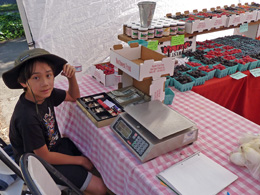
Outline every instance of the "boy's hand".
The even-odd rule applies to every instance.
[[[75,70],[74,66],[73,66],[69,64],[65,64],[63,67],[63,73],[62,71],[61,75],[65,76],[70,79],[71,78],[74,76],[75,76]]]

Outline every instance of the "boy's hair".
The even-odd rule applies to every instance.
[[[20,72],[19,75],[18,79],[17,79],[19,83],[25,83],[31,78],[33,71],[35,63],[38,62],[44,63],[48,64],[51,68],[54,73],[55,71],[55,67],[51,62],[51,61],[47,59],[42,57],[37,57],[39,58],[34,58],[25,62],[24,66],[22,67]],[[24,91],[28,90],[26,89],[28,88],[24,88]]]

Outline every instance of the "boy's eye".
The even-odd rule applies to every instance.
[[[36,76],[32,78],[35,80],[38,80],[40,78]]]
[[[49,78],[52,77],[52,74],[47,74],[48,79]]]

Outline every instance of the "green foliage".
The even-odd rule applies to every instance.
[[[19,12],[7,12],[0,14],[0,41],[6,40],[13,39],[24,36],[24,31]]]
[[[0,6],[0,12],[14,11],[18,11],[18,9],[17,4],[4,4]]]

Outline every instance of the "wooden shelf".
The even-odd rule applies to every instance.
[[[224,27],[216,29],[207,30],[200,32],[195,32],[191,34],[187,33],[186,32],[185,37],[190,37],[199,35],[209,33],[221,31],[231,29],[237,28],[241,25],[237,25],[237,26]],[[124,34],[120,34],[119,36],[118,34],[118,39],[125,42],[136,40],[137,39],[132,39],[132,38]],[[170,41],[172,36],[168,36],[168,37],[157,38],[151,39],[149,40],[158,40],[160,44],[160,42]],[[247,25],[253,25],[260,24],[260,20],[255,22],[251,22]]]

